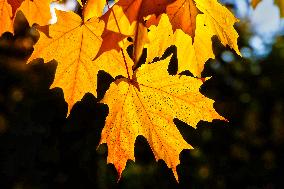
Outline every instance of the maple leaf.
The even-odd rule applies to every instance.
[[[178,0],[173,3],[167,7],[167,14],[169,15],[171,23],[175,32],[176,29],[181,29],[192,37],[194,37],[194,43],[195,51],[198,56],[196,62],[198,63],[199,67],[198,71],[194,74],[199,77],[205,62],[210,58],[214,58],[214,54],[212,48],[208,48],[212,46],[212,37],[216,35],[224,46],[229,45],[239,56],[240,54],[237,43],[238,35],[236,31],[233,26],[238,21],[230,11],[225,7],[219,4],[217,0],[209,0],[205,1],[199,0],[182,0]]]
[[[216,35],[224,46],[228,45],[236,51],[240,55],[237,44],[238,35],[233,26],[237,20],[230,11],[220,4],[215,0],[204,1],[196,0],[195,2],[192,0],[179,0],[169,4],[169,2],[159,4],[159,8],[157,12],[151,9],[147,10],[147,3],[145,0],[144,4],[140,1],[129,1],[121,1],[114,6],[111,12],[107,15],[109,19],[105,19],[108,24],[107,28],[110,30],[132,36],[134,36],[134,62],[136,63],[141,54],[144,47],[151,47],[150,54],[148,57],[148,61],[156,56],[161,56],[165,49],[171,45],[175,45],[178,47],[179,65],[179,72],[186,70],[190,70],[195,76],[200,77],[206,61],[211,58],[215,57],[213,52],[212,41],[212,37]],[[166,11],[170,18],[170,22],[165,23],[163,27],[161,25],[159,30],[148,34],[145,25],[142,23],[141,18],[145,19],[146,15],[151,15],[150,19],[145,23],[147,27],[156,25],[159,21],[156,21],[156,14],[158,15]],[[172,35],[171,28],[175,31],[179,28],[191,36],[187,36],[180,31],[175,36],[176,40],[175,41],[171,35],[171,41],[164,40],[164,38],[168,39],[170,38],[166,34]],[[140,8],[142,11],[141,16],[139,13]],[[122,30],[118,28],[117,25],[121,26]],[[153,27],[149,30],[153,31]],[[156,44],[152,42],[156,40]],[[156,53],[159,49],[160,53]],[[186,48],[190,48],[190,51]]]
[[[201,27],[203,31],[205,30],[207,32],[202,32],[205,37],[200,35],[196,38],[206,38],[201,40],[202,46],[206,45],[211,44],[211,39],[215,34],[224,46],[229,45],[233,49],[240,55],[237,43],[238,34],[237,33],[233,26],[238,20],[234,16],[227,8],[223,6],[216,0],[209,0],[205,1],[199,0],[178,0],[167,6],[167,13],[170,19],[170,21],[174,30],[178,29],[182,29],[186,33],[193,37],[195,42],[195,35],[199,35],[196,30],[202,31],[200,29]],[[200,49],[195,51],[200,51],[200,54],[206,54],[206,58],[202,59],[202,61],[206,60],[213,57],[212,49],[208,50],[211,52],[206,52],[208,48],[213,45],[209,45],[206,49]],[[204,16],[197,21],[199,15],[200,18],[202,14]],[[202,25],[205,26],[207,27],[202,27]]]
[[[11,5],[6,1],[8,0],[0,0],[0,37],[5,31],[12,32],[13,30],[13,16],[12,9]]]
[[[177,118],[196,128],[197,123],[201,120],[208,121],[215,119],[225,120],[213,109],[213,100],[209,99],[202,95],[199,91],[202,81],[196,78],[176,75],[174,76],[169,75],[167,71],[171,56],[166,59],[152,64],[145,64],[136,70],[132,80],[124,79],[120,79],[112,83],[101,102],[107,104],[109,108],[109,113],[106,119],[106,123],[102,133],[100,144],[107,143],[108,149],[108,153],[107,162],[114,164],[120,176],[126,165],[127,160],[135,160],[134,153],[134,146],[137,136],[142,135],[147,139],[155,156],[156,160],[163,159],[169,168],[171,168],[177,180],[179,179],[176,171],[176,166],[180,163],[179,159],[179,155],[182,150],[192,148],[183,138],[174,124],[173,119]]]
[[[92,18],[85,22],[75,13],[71,12],[56,11],[58,19],[57,23],[49,27],[49,37],[42,32],[40,32],[40,38],[34,47],[34,51],[28,61],[38,58],[43,58],[47,62],[55,59],[58,63],[53,84],[52,83],[51,88],[58,87],[62,88],[64,92],[64,97],[68,105],[68,114],[75,103],[83,97],[85,93],[93,93],[96,97],[97,81],[97,74],[99,70],[111,70],[110,74],[115,77],[117,75],[127,75],[124,65],[122,66],[114,64],[107,64],[104,62],[98,61],[97,63],[93,62],[102,42],[101,35],[105,26],[104,22],[95,17]]]
[[[211,37],[215,34],[209,30],[202,24],[205,18],[203,14],[198,15],[196,19],[197,23],[196,33],[194,42],[192,42],[192,38],[180,29],[178,29],[173,33],[168,16],[166,14],[162,14],[158,26],[153,25],[148,29],[150,30],[148,35],[150,43],[145,47],[148,49],[147,58],[147,62],[151,62],[155,57],[161,57],[166,49],[170,46],[174,44],[177,48],[178,68],[178,73],[181,73],[183,71],[188,70],[195,76],[200,77],[201,73],[203,70],[205,62],[210,58],[214,58],[214,54],[212,48]]]
[[[214,33],[219,39],[224,46],[229,45],[238,55],[242,55],[239,51],[237,43],[238,35],[237,31],[233,27],[236,22],[238,22],[238,19],[225,7],[219,3],[215,0],[209,0],[205,1],[199,0],[195,0],[197,8],[203,13],[205,17],[202,22],[197,23],[202,24],[206,27],[205,31],[208,30]]]

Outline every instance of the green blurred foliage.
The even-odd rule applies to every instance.
[[[129,162],[120,181],[117,183],[117,174],[113,165],[106,165],[107,145],[102,145],[98,148],[100,136],[108,110],[107,106],[98,103],[113,79],[107,74],[103,72],[99,73],[99,98],[87,93],[84,98],[74,106],[70,116],[66,119],[67,107],[61,88],[49,89],[53,79],[56,67],[55,60],[45,64],[39,59],[26,66],[27,57],[31,54],[33,43],[38,39],[38,34],[35,29],[30,29],[23,16],[19,15],[16,20],[15,29],[15,35],[5,33],[0,39],[0,189],[68,189],[72,188],[81,189],[97,188],[101,189],[116,188],[189,188],[193,189],[208,188],[225,188],[266,189],[283,188],[284,150],[284,42],[284,37],[279,36],[273,45],[273,50],[268,56],[262,59],[256,59],[253,55],[248,57],[239,57],[213,39],[216,45],[215,52],[217,56],[216,60],[209,61],[206,65],[203,76],[213,76],[210,80],[205,83],[201,90],[203,94],[215,100],[215,107],[218,112],[229,120],[229,122],[215,121],[213,123],[199,122],[197,130],[176,119],[176,124],[186,141],[190,143],[196,149],[183,151],[180,156],[181,162],[177,169],[180,176],[180,184],[176,182],[172,174],[163,161],[156,162],[149,146],[144,137],[138,137],[135,150],[136,162]],[[248,43],[251,33],[247,28],[248,23],[238,25],[239,33],[241,37],[239,43],[241,49],[250,50]]]

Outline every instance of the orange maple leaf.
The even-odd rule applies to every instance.
[[[101,35],[104,29],[104,22],[95,17],[92,18],[85,22],[75,13],[71,12],[56,11],[58,19],[57,23],[49,27],[49,37],[44,34],[45,33],[40,32],[40,38],[34,47],[34,51],[28,61],[38,58],[43,58],[47,62],[55,59],[58,63],[54,81],[50,88],[59,87],[63,89],[65,99],[68,104],[68,113],[69,113],[74,104],[82,98],[86,92],[93,93],[96,97],[97,91],[97,74],[99,70],[104,70],[109,71],[112,76],[122,75],[127,76],[127,74],[124,65],[119,65],[112,63],[107,64],[101,60],[103,57],[95,61],[93,61],[99,51],[102,41]]]

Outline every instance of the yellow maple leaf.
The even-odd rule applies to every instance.
[[[170,4],[168,3],[160,2],[158,12],[160,15],[166,8],[166,12],[170,18],[170,22],[163,21],[163,26],[159,26],[159,30],[153,32],[153,28],[156,23],[158,23],[159,18],[156,19],[155,11],[152,9],[147,10],[147,1],[142,2],[138,0],[134,1],[128,1],[122,1],[113,7],[112,12],[109,13],[107,22],[108,22],[107,28],[110,30],[132,36],[134,36],[134,62],[136,62],[140,56],[144,47],[148,47],[148,60],[149,62],[156,56],[161,56],[165,49],[171,45],[176,45],[178,49],[179,63],[179,72],[186,70],[190,70],[196,77],[201,77],[201,73],[207,60],[215,57],[213,52],[212,41],[212,37],[216,35],[224,46],[228,45],[236,51],[240,55],[237,43],[238,34],[237,33],[233,26],[238,21],[228,9],[214,0],[203,1],[199,0],[177,0]],[[154,24],[152,28],[149,28],[151,32],[147,35],[146,28],[143,24],[139,23],[139,19],[150,14],[151,18],[146,22],[147,27]],[[172,35],[172,27],[175,32],[179,29],[183,30],[183,32],[179,31],[169,40],[169,36],[165,35]],[[140,9],[143,10],[141,14],[139,13]],[[117,25],[121,26],[119,31]],[[116,20],[113,15],[116,15]],[[186,34],[191,36],[184,35]]]
[[[12,6],[6,1],[8,0],[0,0],[0,37],[4,32],[8,31],[9,32],[13,32],[13,19]]]
[[[188,70],[195,76],[200,77],[204,67],[205,62],[210,58],[214,58],[214,54],[212,49],[212,45],[211,38],[214,34],[213,31],[208,30],[203,24],[204,15],[202,14],[198,15],[196,19],[197,23],[196,34],[194,38],[194,42],[192,42],[192,38],[181,30],[182,29],[178,29],[173,33],[171,26],[170,21],[167,15],[163,14],[160,19],[158,26],[153,25],[148,29],[150,30],[148,35],[150,43],[145,47],[148,49],[147,54],[147,62],[151,62],[155,57],[161,57],[166,49],[172,45],[174,45],[177,47],[178,69],[178,73],[183,71]]]
[[[239,55],[241,55],[237,44],[238,34],[236,30],[234,28],[234,24],[239,21],[238,20],[227,8],[222,5],[216,0],[209,0],[205,1],[201,0],[195,0],[197,8],[203,13],[205,17],[202,22],[197,23],[202,24],[208,28],[207,30],[214,32],[214,35],[216,35],[224,46],[228,45]]]
[[[169,75],[167,71],[170,57],[166,59],[152,64],[145,64],[136,70],[133,80],[125,79],[120,79],[112,83],[101,102],[107,104],[109,108],[109,113],[106,119],[106,123],[102,133],[100,144],[107,143],[108,147],[108,152],[107,163],[113,163],[118,171],[120,177],[128,160],[135,160],[134,153],[134,145],[137,136],[141,135],[146,138],[157,160],[161,159],[165,161],[168,167],[172,169],[177,181],[178,177],[176,170],[176,166],[180,163],[179,159],[179,155],[182,150],[192,148],[183,138],[174,124],[173,119],[177,118],[196,128],[197,123],[201,120],[208,121],[215,119],[225,120],[213,108],[213,100],[209,99],[202,95],[199,91],[202,81],[192,77],[178,75],[174,76]]]
[[[96,56],[102,42],[101,35],[104,29],[104,22],[95,17],[85,22],[76,14],[71,12],[56,11],[58,19],[57,23],[49,27],[49,37],[44,34],[45,33],[40,32],[40,38],[34,47],[34,51],[28,61],[38,58],[43,58],[47,62],[55,59],[58,63],[54,81],[50,88],[58,87],[62,88],[64,92],[64,97],[68,105],[68,113],[69,113],[74,104],[82,98],[85,93],[91,93],[97,95],[96,88],[97,90],[97,74],[99,70],[111,70],[110,74],[115,77],[117,75],[127,75],[124,65],[107,64],[99,60],[96,64],[93,60]]]
[[[179,36],[175,43],[179,52],[180,50],[179,63],[179,72],[186,70],[190,70],[195,76],[200,77],[204,67],[204,65],[208,59],[215,57],[213,52],[212,41],[212,36],[217,36],[224,46],[229,45],[239,56],[240,54],[237,43],[238,35],[237,31],[234,28],[234,24],[238,21],[230,11],[215,0],[209,0],[205,1],[199,0],[194,0],[195,3],[189,0],[179,0],[168,6],[167,13],[170,17],[170,21],[173,25],[174,29],[180,28],[186,33],[190,34],[193,38],[193,51],[190,43],[191,39],[179,31]],[[185,15],[190,22],[186,23],[182,16],[185,11]],[[192,32],[195,27],[195,32],[193,36]],[[186,50],[186,46],[192,51]],[[199,10],[202,14],[198,14]],[[183,12],[179,10],[180,8]],[[194,23],[194,18],[196,19]]]
[[[202,28],[206,36],[204,37],[200,35],[197,37],[198,39],[205,38],[201,40],[201,46],[208,45],[206,49],[195,49],[200,52],[198,54],[205,54],[207,55],[198,62],[203,62],[214,56],[211,49],[209,49],[211,43],[211,39],[215,34],[224,46],[229,45],[233,49],[240,55],[237,43],[238,35],[236,31],[233,26],[238,20],[234,16],[227,8],[223,6],[216,0],[178,0],[173,3],[167,7],[167,14],[169,15],[171,23],[175,32],[176,29],[182,29],[186,33],[193,37],[199,33],[196,30],[202,31],[199,29]],[[197,22],[198,16],[204,15],[199,21]],[[199,44],[195,43],[199,46]]]

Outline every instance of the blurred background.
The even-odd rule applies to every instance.
[[[284,38],[284,19],[280,17],[280,12],[278,7],[274,5],[273,0],[263,0],[254,10],[250,5],[250,0],[222,0],[228,6],[241,21],[235,26],[240,36],[238,43],[243,57],[239,57],[231,50],[222,46],[218,40],[214,40],[216,60],[209,60],[202,75],[213,77],[203,85],[201,92],[208,97],[215,100],[215,107],[218,112],[229,120],[229,122],[216,121],[212,123],[200,122],[196,130],[178,120],[174,120],[176,124],[186,141],[196,149],[183,151],[180,156],[181,163],[177,169],[180,179],[180,184],[176,182],[172,173],[167,167],[163,161],[156,162],[147,141],[142,137],[137,138],[135,150],[136,162],[129,162],[119,182],[117,182],[117,174],[114,166],[106,163],[107,151],[107,145],[102,145],[97,149],[105,118],[108,112],[107,106],[97,103],[102,97],[112,80],[110,76],[103,72],[99,72],[99,98],[87,93],[84,98],[73,107],[70,117],[66,118],[67,106],[64,100],[62,90],[58,88],[49,89],[54,77],[56,66],[55,60],[43,65],[43,60],[37,60],[26,66],[26,61],[33,48],[33,44],[37,39],[38,35],[35,29],[30,29],[23,15],[17,14],[15,26],[15,35],[8,33],[3,34],[0,39],[0,189],[82,189],[97,188],[101,189],[116,188],[134,188],[138,189],[147,188],[187,188],[191,189],[210,188],[225,189],[229,188],[260,189],[273,189],[284,188]],[[77,6],[76,1],[68,0],[59,4],[52,3],[51,9],[58,8],[66,10],[75,10]],[[56,17],[53,17],[52,23],[56,22]]]

